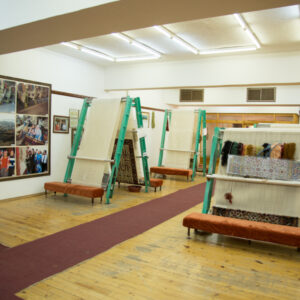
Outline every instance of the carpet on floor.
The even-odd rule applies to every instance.
[[[56,274],[85,260],[93,257],[128,239],[136,236],[202,202],[204,197],[205,183],[204,183],[185,189],[176,192],[121,211],[75,227],[65,230],[56,233],[6,250],[0,253],[0,291],[1,299],[18,299],[14,294],[23,289],[52,275]]]
[[[0,253],[5,250],[8,249],[10,248],[1,244],[0,245]],[[0,299],[1,299],[1,298],[0,297]]]

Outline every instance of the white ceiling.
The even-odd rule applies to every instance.
[[[258,39],[261,44],[261,49],[250,52],[265,53],[283,51],[291,51],[300,50],[300,14],[299,5],[291,6],[246,13],[243,13],[242,16]],[[165,25],[166,28],[196,47],[200,50],[228,47],[249,46],[253,44],[233,15],[217,17],[206,19],[202,19]],[[195,55],[173,41],[152,27],[124,32],[128,36],[153,48],[163,54],[161,58],[155,61],[185,60],[199,58],[200,55]],[[114,57],[122,57],[139,56],[148,55],[143,51],[111,35],[105,35],[76,41],[73,41],[77,43],[99,51]],[[104,60],[65,46],[59,44],[46,47],[47,49],[104,66],[122,63],[110,62]],[[205,54],[200,56],[207,57]]]
[[[106,4],[106,3],[120,1],[118,0],[0,0],[1,10],[0,26],[0,30],[9,28],[43,19],[76,11],[95,6]]]

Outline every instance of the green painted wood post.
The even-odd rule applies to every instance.
[[[206,174],[206,157],[207,153],[206,153],[207,135],[206,118],[206,111],[204,110],[202,110],[202,137],[203,155],[203,175],[205,178]],[[206,134],[203,134],[204,133]]]
[[[197,165],[198,151],[199,151],[200,135],[201,126],[202,114],[201,109],[199,109],[198,112],[198,117],[196,133],[195,150],[193,160],[193,171],[191,181],[193,181],[196,174]]]
[[[148,163],[148,156],[146,150],[146,142],[145,137],[141,137],[140,139],[139,137],[141,155],[142,157],[142,162],[144,175],[145,187],[145,192],[148,192],[148,188],[150,185],[150,175]],[[138,128],[143,128],[143,120],[142,115],[140,98],[138,97],[134,99],[134,100],[136,112],[137,124]]]
[[[75,157],[77,153],[79,144],[80,142],[84,124],[86,117],[87,112],[90,105],[89,100],[86,98],[83,103],[78,123],[77,127],[76,132],[71,150],[70,157]],[[65,183],[69,181],[71,178],[75,160],[74,158],[69,158],[68,164],[67,167],[65,174],[64,181]]]
[[[214,134],[212,142],[212,147],[210,156],[210,160],[208,174],[211,175],[215,173],[216,166],[218,155],[219,157],[220,149],[220,136],[219,138],[220,132],[220,128],[216,127],[214,131]],[[205,190],[203,207],[202,212],[203,213],[207,214],[209,210],[210,206],[214,181],[213,179],[208,179],[206,183],[206,187]]]
[[[114,163],[111,172],[111,174],[107,188],[106,197],[106,204],[110,204],[110,198],[112,198],[113,194],[119,166],[121,158],[123,147],[124,142],[127,129],[128,122],[132,105],[132,98],[128,97],[126,99],[126,103],[120,129],[118,139],[116,150],[114,158]]]
[[[168,110],[165,110],[163,126],[162,131],[161,142],[160,146],[160,150],[158,164],[159,167],[162,166],[163,156],[163,151],[164,153],[163,147],[164,149],[165,141],[166,129],[168,121],[168,117],[169,113]]]

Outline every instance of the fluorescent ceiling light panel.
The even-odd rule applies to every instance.
[[[168,30],[162,26],[156,26],[158,25],[154,26],[153,26],[156,30],[162,33],[168,37],[168,38],[172,38],[173,35]]]
[[[188,43],[182,39],[177,36],[173,36],[172,39],[173,40],[188,50],[194,53],[194,54],[198,54],[199,51]]]
[[[116,58],[115,61],[118,62],[134,61],[147,60],[157,59],[160,57],[156,56],[144,56],[140,57],[124,57]]]
[[[251,31],[247,28],[245,31],[249,37],[256,46],[258,48],[262,47],[261,46],[257,39],[252,32],[253,31]]]
[[[80,50],[85,53],[95,56],[111,61],[115,61],[113,60],[115,59],[107,55],[97,51],[87,48],[83,46],[82,45]]]
[[[62,45],[72,48],[78,50],[80,50],[78,45],[70,42],[61,42]]]
[[[112,33],[112,35],[126,42],[130,43],[132,40],[128,37],[127,36],[120,33]]]
[[[215,54],[228,53],[237,52],[248,51],[252,51],[258,49],[254,46],[251,46],[247,47],[241,47],[223,48],[212,49],[204,50],[199,52],[200,55]]]
[[[258,40],[245,21],[241,15],[237,13],[234,14],[234,15],[237,20],[238,21],[240,25],[257,48],[261,48],[261,46]]]
[[[242,28],[245,29],[247,28],[247,26],[244,20],[240,14],[236,13],[234,13],[234,16],[237,20]]]
[[[165,35],[172,40],[176,42],[188,50],[192,52],[197,55],[199,51],[196,47],[193,46],[183,39],[175,34],[164,27],[162,26],[153,26],[154,28]]]
[[[120,39],[125,41],[134,46],[153,55],[160,57],[161,55],[161,53],[144,44],[133,39],[124,34],[120,33],[113,33],[112,35]]]

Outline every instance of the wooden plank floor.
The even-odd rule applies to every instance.
[[[300,287],[300,254],[292,248],[256,242],[249,245],[247,241],[215,235],[193,235],[191,240],[186,239],[186,229],[182,225],[182,218],[189,212],[201,210],[201,204],[161,224],[142,234],[122,243],[103,253],[20,291],[17,296],[27,299],[186,299],[299,299]],[[9,233],[11,226],[19,225],[18,229],[11,228],[10,242],[17,245],[19,238],[26,241],[79,224],[148,200],[154,196],[159,196],[163,193],[149,194],[129,194],[123,189],[116,189],[115,200],[109,211],[105,206],[88,207],[85,202],[78,198],[71,199],[38,197],[16,201],[0,204],[0,228],[4,222]],[[192,184],[182,181],[166,180],[163,194],[167,194],[178,188],[183,188]],[[4,210],[9,210],[12,219],[5,215]],[[21,231],[22,224],[26,225],[27,230]],[[198,177],[197,183],[203,179]],[[19,237],[14,240],[17,232]],[[47,230],[47,224],[51,229]],[[39,219],[44,217],[45,221]]]

